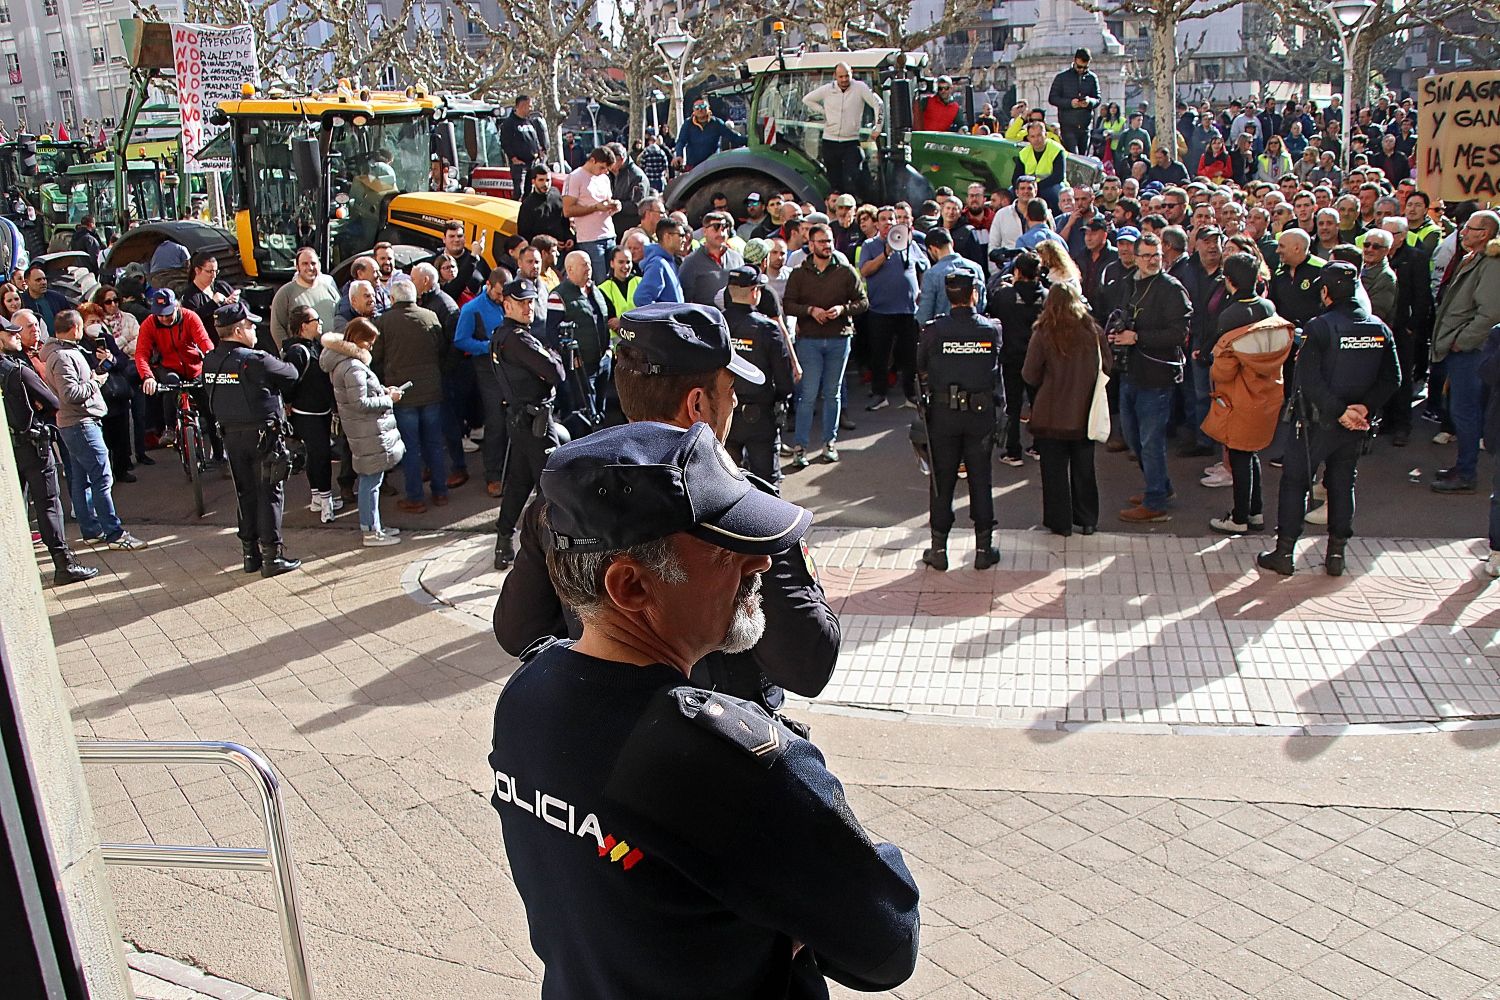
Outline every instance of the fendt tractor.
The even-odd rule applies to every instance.
[[[247,84],[242,98],[219,103],[209,120],[224,130],[202,148],[197,159],[227,161],[232,231],[192,220],[133,228],[113,249],[105,265],[112,268],[147,260],[160,243],[170,238],[191,250],[217,253],[223,278],[243,287],[248,303],[267,307],[272,294],[295,274],[295,253],[301,245],[318,248],[326,269],[339,275],[353,258],[382,241],[391,241],[401,264],[428,256],[440,247],[447,222],[462,221],[467,243],[481,242],[484,259],[494,264],[495,238],[515,232],[518,203],[484,195],[428,191],[433,155],[457,165],[464,184],[474,168],[499,155],[494,107],[479,102],[454,100],[412,89],[403,94],[370,91],[342,82],[334,93],[287,96],[275,88],[260,93]],[[151,22],[140,22],[130,57],[134,64],[170,64],[170,39]]]
[[[747,193],[789,189],[804,201],[822,205],[830,186],[820,159],[823,113],[804,105],[802,97],[833,79],[835,65],[847,62],[854,78],[868,84],[885,102],[885,125],[876,151],[869,148],[869,124],[861,131],[867,154],[867,197],[886,203],[904,199],[916,206],[941,185],[962,193],[970,183],[980,182],[990,189],[1011,186],[1021,144],[999,137],[913,130],[914,95],[930,87],[931,79],[922,76],[928,55],[891,48],[816,52],[784,50],[777,55],[753,58],[743,67],[737,92],[750,91],[746,147],[717,153],[669,184],[665,197],[670,208],[682,208],[695,221],[709,206],[713,193],[722,192],[738,207]],[[1069,183],[1098,183],[1104,172],[1096,159],[1068,155],[1065,170]]]

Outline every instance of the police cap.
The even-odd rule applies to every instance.
[[[221,306],[216,309],[213,316],[216,328],[228,329],[243,321],[260,322],[262,317],[251,312],[242,301],[237,300]]]
[[[757,367],[737,355],[722,313],[714,307],[687,303],[653,303],[627,312],[621,319],[620,337],[640,350],[645,356],[649,366],[646,374],[697,374],[725,368],[753,385],[763,385],[766,377]]]
[[[1355,299],[1358,282],[1358,270],[1354,265],[1342,262],[1334,262],[1324,265],[1317,280],[1317,286],[1327,291],[1331,300],[1335,303]]]
[[[727,281],[730,286],[742,288],[752,288],[765,286],[768,282],[767,276],[756,268],[748,266],[741,266],[729,270]]]
[[[944,278],[945,291],[967,294],[972,294],[975,284],[973,272],[961,268],[950,271]]]
[[[503,287],[503,297],[521,301],[534,300],[537,296],[536,291],[531,284],[520,279],[516,279],[505,283]]]
[[[683,532],[727,550],[748,554],[775,554],[789,549],[801,539],[811,522],[811,512],[756,487],[732,460],[707,424],[696,423],[688,429],[657,422],[637,422],[600,430],[554,450],[539,479],[556,550],[594,552],[626,548]]]

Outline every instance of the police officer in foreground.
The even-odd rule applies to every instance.
[[[641,422],[602,430],[554,451],[542,476],[550,574],[563,600],[583,618],[582,636],[536,651],[509,680],[496,705],[490,764],[509,866],[526,909],[533,947],[544,963],[542,997],[605,1000],[735,1000],[828,997],[825,977],[861,991],[895,988],[913,974],[919,945],[918,890],[898,847],[870,842],[819,751],[753,703],[685,683],[695,664],[714,651],[743,652],[769,630],[760,588],[773,554],[795,550],[812,519],[809,512],[762,490],[729,460],[711,426]]]
[[[942,572],[948,569],[947,538],[954,522],[953,501],[960,465],[966,466],[972,518],[976,534],[975,569],[985,570],[999,563],[999,550],[992,544],[995,521],[991,484],[992,452],[997,430],[997,412],[1004,412],[1003,391],[997,378],[1002,332],[991,319],[975,314],[979,287],[971,272],[957,269],[946,276],[943,284],[951,312],[928,324],[920,333],[916,366],[931,457],[930,496],[931,547],[923,552],[922,562]]]
[[[614,381],[624,414],[631,422],[652,421],[686,428],[706,422],[721,441],[729,436],[735,416],[735,386],[740,380],[755,385],[765,377],[737,353],[718,309],[690,304],[659,303],[633,310],[624,316],[614,355]],[[691,684],[755,702],[774,713],[784,705],[784,689],[806,697],[815,697],[824,689],[836,665],[841,639],[840,625],[822,590],[805,544],[772,556],[771,568],[762,578],[764,607],[768,625],[765,637],[745,653],[714,652],[702,658],[692,670]],[[579,637],[583,628],[579,616],[564,606],[547,574],[546,557],[551,538],[541,524],[542,504],[533,503],[524,516],[516,563],[507,575],[492,619],[496,636],[504,650],[518,656],[542,637]],[[773,486],[752,477],[750,481],[765,492],[775,495]]]
[[[1353,265],[1336,261],[1321,268],[1317,281],[1325,311],[1306,323],[1288,411],[1293,421],[1295,437],[1286,450],[1280,488],[1276,549],[1258,554],[1257,565],[1283,575],[1293,574],[1295,545],[1301,534],[1313,472],[1325,462],[1329,537],[1325,565],[1328,576],[1341,576],[1345,567],[1345,546],[1352,533],[1356,463],[1373,426],[1371,422],[1399,387],[1402,378],[1393,337],[1385,323],[1369,314],[1357,299],[1358,271]]]
[[[57,397],[27,360],[21,340],[21,327],[0,317],[0,396],[21,483],[28,491],[42,540],[54,562],[54,586],[89,580],[98,575],[98,569],[79,564],[66,542],[61,495],[52,442],[56,432],[49,422],[60,405]]]
[[[282,526],[285,479],[268,480],[262,465],[263,435],[281,427],[283,412],[282,390],[292,388],[298,377],[294,366],[255,348],[259,318],[240,301],[235,301],[219,307],[213,315],[219,343],[203,360],[205,392],[222,431],[237,498],[237,533],[242,543],[244,571],[269,578],[300,568],[300,560],[287,556],[283,548]]]
[[[735,462],[761,478],[778,484],[782,476],[778,459],[780,418],[789,406],[794,387],[790,356],[776,321],[758,311],[769,278],[755,267],[741,266],[728,271],[724,316],[737,354],[755,367],[764,377],[758,384],[736,376],[735,389],[739,401],[725,445]]]
[[[495,570],[507,569],[515,560],[514,533],[525,505],[537,483],[548,454],[561,443],[560,429],[554,409],[558,390],[565,378],[561,357],[542,343],[533,331],[533,311],[537,293],[531,282],[517,279],[504,284],[502,302],[506,320],[491,336],[491,356],[506,403],[509,442],[505,465],[502,499],[497,519],[497,537],[494,560]]]

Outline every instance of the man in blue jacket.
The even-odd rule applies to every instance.
[[[634,306],[639,307],[659,302],[681,303],[685,301],[678,273],[678,256],[688,243],[689,235],[687,228],[669,216],[658,221],[656,229],[656,243],[647,246],[641,263],[642,277],[632,300]]]
[[[746,139],[734,131],[729,124],[713,115],[709,101],[700,98],[694,104],[691,117],[683,123],[677,138],[673,166],[678,169],[690,170],[718,151],[736,148],[745,144]]]
[[[460,310],[454,334],[454,345],[473,365],[483,407],[485,433],[481,447],[489,497],[498,498],[502,492],[504,461],[508,443],[506,416],[506,397],[490,358],[490,337],[492,332],[504,323],[503,288],[508,274],[501,268],[494,268],[487,278],[484,293],[466,302]]]

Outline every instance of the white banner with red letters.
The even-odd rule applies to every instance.
[[[174,65],[182,120],[183,144],[189,167],[200,169],[227,169],[227,159],[199,161],[198,152],[223,130],[208,120],[219,102],[239,99],[243,83],[258,84],[258,66],[253,28],[248,25],[225,27],[184,23],[172,23]]]

